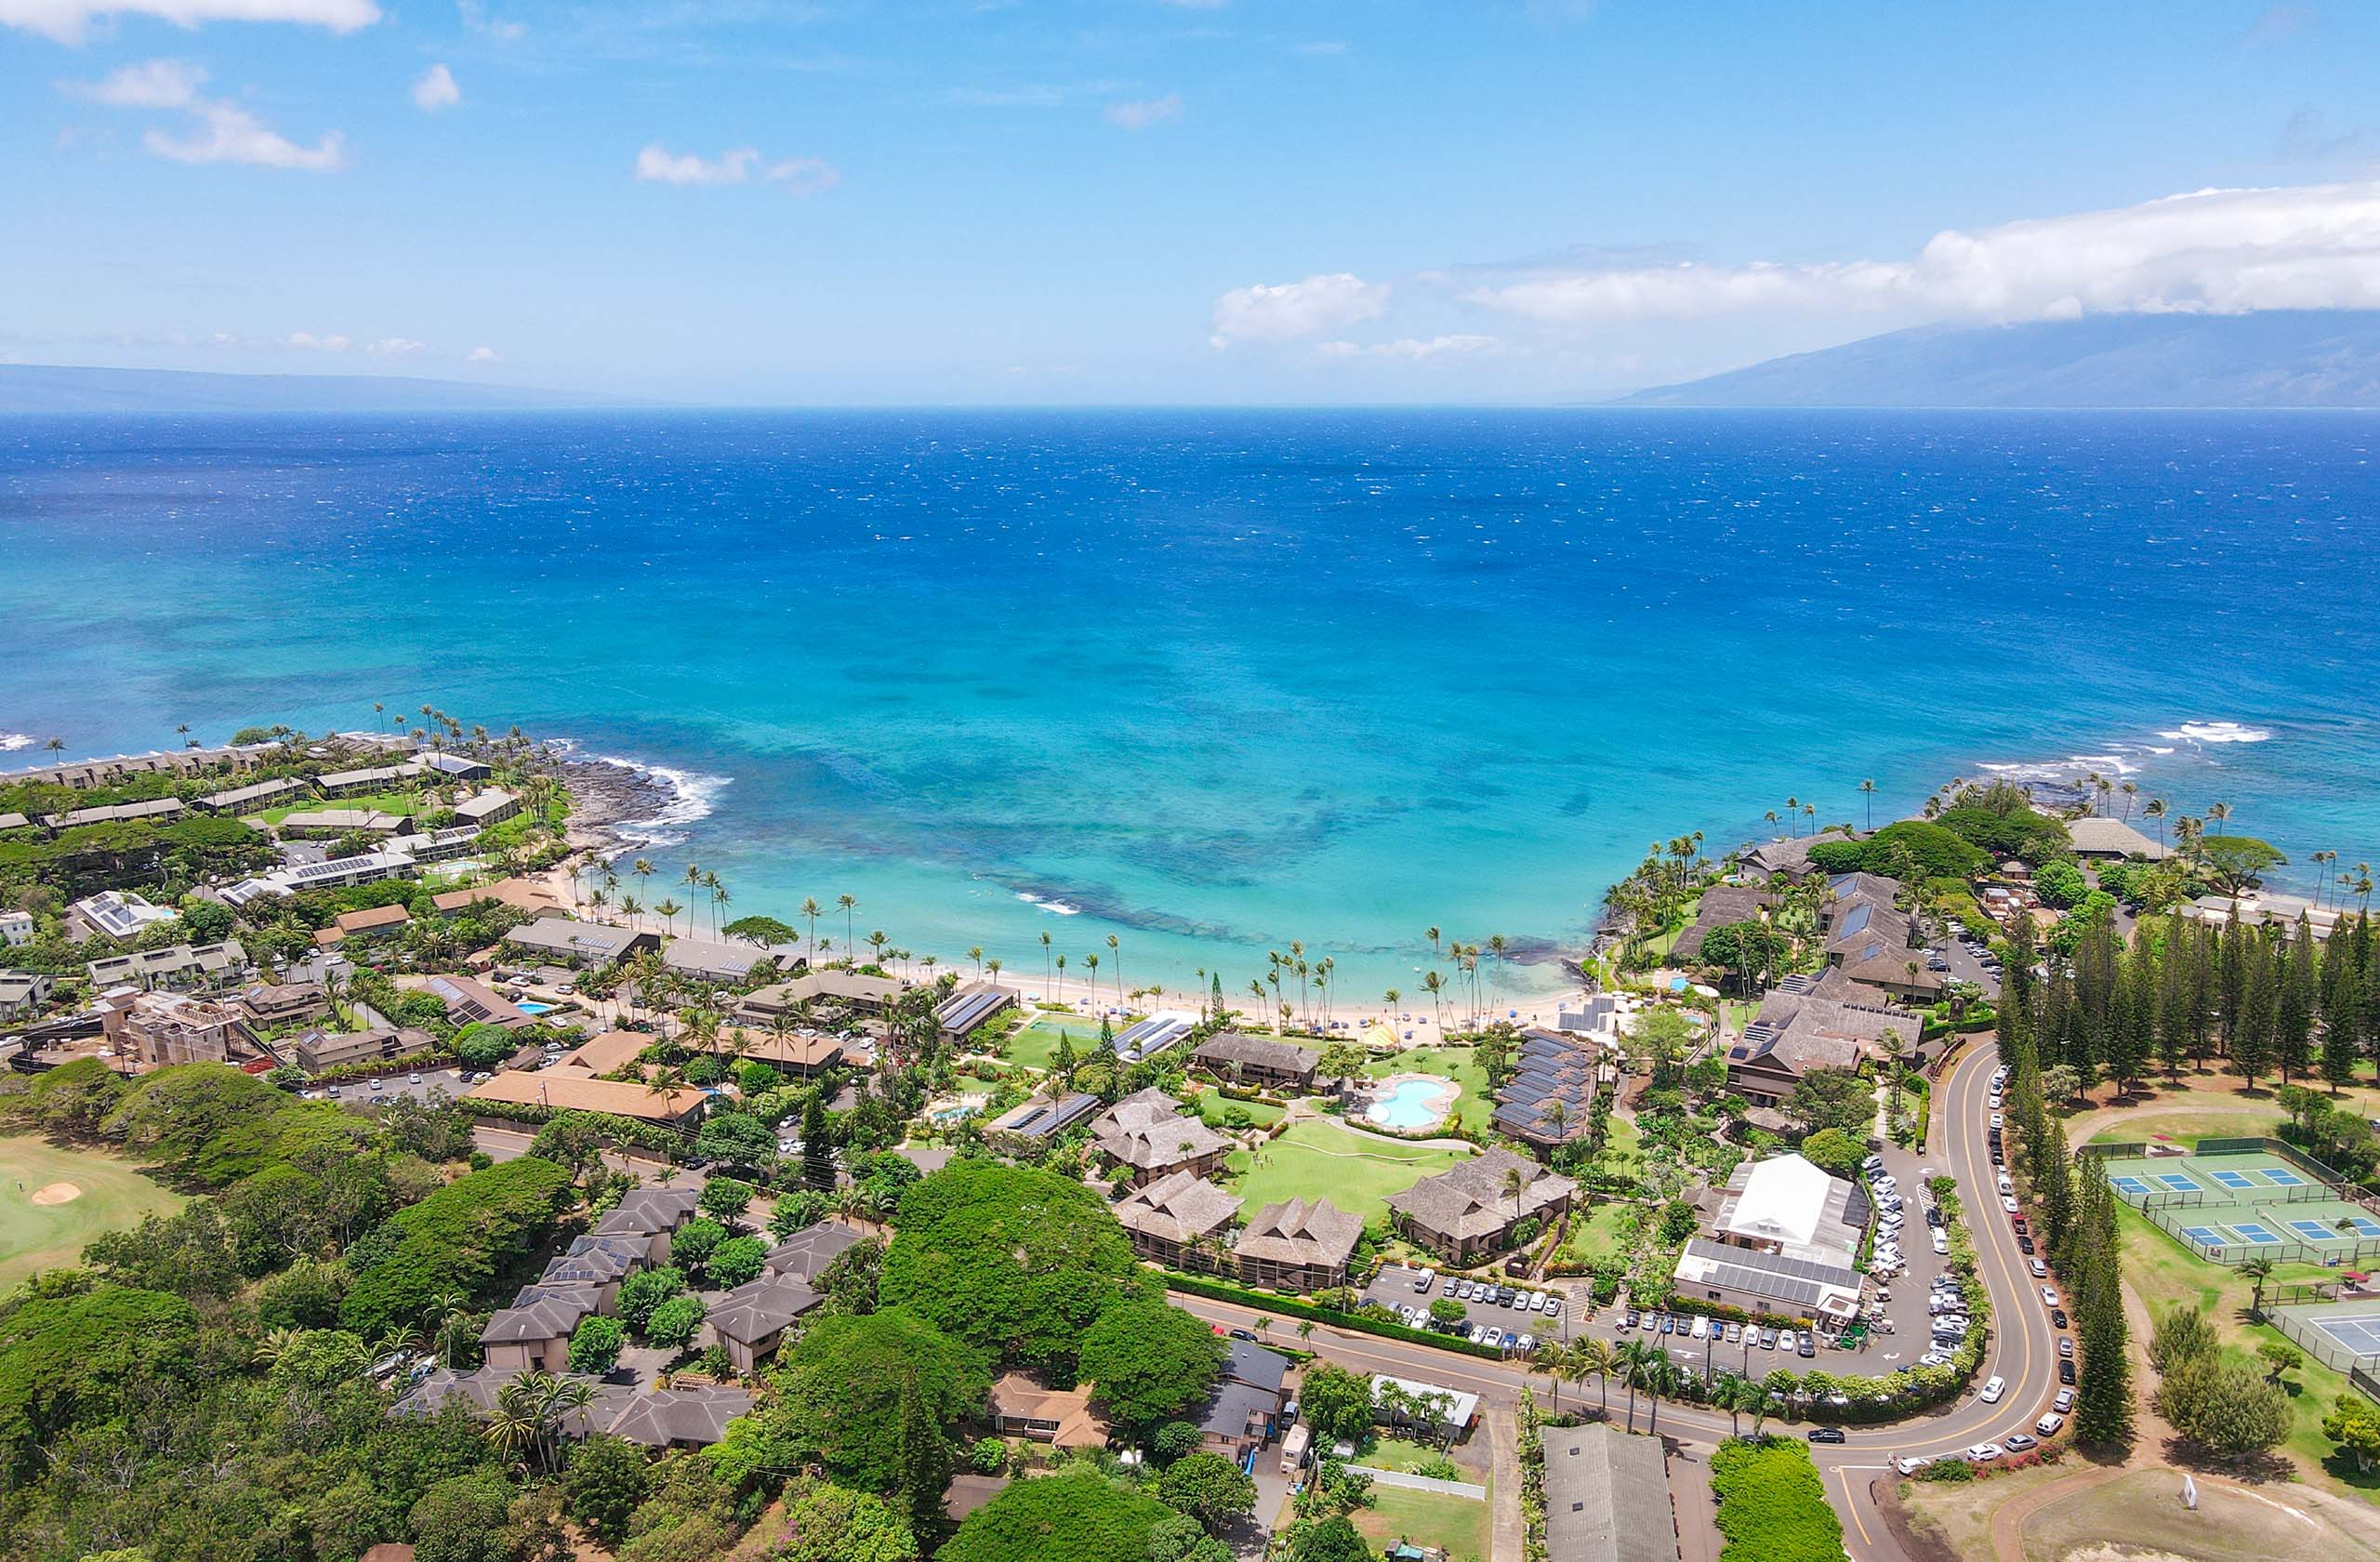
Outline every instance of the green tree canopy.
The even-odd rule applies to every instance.
[[[1080,1183],[1051,1172],[990,1161],[961,1159],[922,1180],[902,1197],[896,1235],[886,1253],[879,1289],[883,1305],[908,1307],[946,1332],[1009,1359],[1037,1366],[1069,1367],[1081,1337],[1104,1312],[1140,1288],[1139,1272],[1125,1234],[1101,1199]]]
[[[1324,1446],[1333,1441],[1357,1442],[1368,1433],[1374,1420],[1370,1380],[1325,1361],[1310,1368],[1300,1393],[1302,1414]]]
[[[813,1486],[788,1503],[786,1512],[787,1538],[773,1554],[778,1562],[917,1562],[919,1546],[904,1516],[874,1496],[830,1484]]]
[[[826,1317],[813,1323],[773,1374],[781,1400],[775,1411],[785,1435],[804,1457],[814,1457],[838,1483],[874,1492],[892,1492],[904,1484],[901,1407],[906,1395],[943,1429],[981,1410],[988,1394],[990,1371],[982,1353],[906,1309],[892,1308],[868,1315]]]
[[[707,1278],[711,1286],[721,1289],[733,1289],[758,1278],[765,1265],[768,1250],[768,1244],[758,1237],[740,1237],[728,1239],[714,1249],[705,1265]]]
[[[682,1348],[693,1341],[704,1319],[706,1308],[700,1298],[689,1293],[662,1302],[648,1314],[643,1331],[646,1339],[654,1344],[667,1348]]]
[[[350,1250],[348,1259],[357,1277],[340,1306],[345,1326],[369,1338],[396,1324],[411,1324],[426,1318],[436,1297],[452,1291],[481,1301],[492,1299],[503,1273],[547,1244],[560,1213],[575,1197],[568,1171],[542,1158],[525,1157],[469,1173],[383,1222]]]
[[[581,1439],[572,1449],[565,1477],[566,1511],[605,1544],[615,1548],[625,1537],[630,1516],[644,1499],[650,1487],[645,1450],[616,1436],[599,1435]]]
[[[1805,1158],[1835,1176],[1848,1178],[1856,1176],[1868,1154],[1865,1142],[1838,1128],[1827,1128],[1811,1134],[1802,1142],[1799,1151]]]
[[[1051,1476],[1015,1482],[965,1519],[937,1555],[937,1562],[1130,1562],[1146,1556],[1151,1531],[1170,1511],[1160,1502],[1117,1486],[1094,1470],[1076,1470]]]
[[[1157,1483],[1157,1495],[1169,1505],[1193,1516],[1211,1530],[1231,1515],[1251,1512],[1256,1499],[1255,1482],[1233,1459],[1213,1450],[1199,1450],[1178,1460],[1162,1473]]]
[[[1805,1074],[1784,1099],[1781,1109],[1814,1132],[1832,1128],[1849,1133],[1862,1133],[1872,1121],[1876,1111],[1871,1082],[1853,1069],[1819,1066]]]
[[[1136,1429],[1149,1428],[1202,1399],[1211,1386],[1227,1351],[1208,1323],[1159,1299],[1135,1299],[1109,1308],[1082,1337],[1078,1365],[1078,1377],[1091,1383],[1108,1418],[1120,1426]]]
[[[82,1294],[38,1297],[0,1317],[0,1445],[20,1468],[41,1445],[78,1426],[109,1419],[123,1410],[127,1397],[147,1383],[166,1384],[188,1374],[198,1338],[197,1316],[184,1299],[155,1291],[102,1285]]]

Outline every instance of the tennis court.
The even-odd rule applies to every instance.
[[[2282,1332],[2324,1364],[2344,1371],[2350,1364],[2380,1365],[2380,1300],[2365,1297],[2337,1302],[2282,1306],[2272,1311],[2271,1319]]]
[[[2236,1264],[2257,1253],[2278,1261],[2304,1261],[2334,1264],[2363,1263],[2368,1255],[2380,1255],[2380,1215],[2342,1197],[2342,1191],[2268,1150],[2243,1150],[2182,1157],[2110,1158],[2105,1167],[2116,1194],[2212,1262]]]

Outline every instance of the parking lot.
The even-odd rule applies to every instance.
[[[436,1068],[381,1076],[370,1080],[351,1079],[322,1089],[321,1095],[348,1104],[368,1103],[404,1094],[426,1103],[433,1092],[442,1091],[450,1097],[460,1097],[465,1088],[460,1072],[452,1068]]]
[[[1366,1301],[1376,1301],[1393,1309],[1415,1306],[1426,1312],[1433,1302],[1449,1298],[1462,1304],[1469,1326],[1498,1329],[1512,1336],[1528,1335],[1532,1343],[1570,1338],[1572,1317],[1570,1299],[1564,1282],[1527,1285],[1499,1283],[1499,1294],[1507,1288],[1514,1294],[1513,1306],[1484,1299],[1463,1299],[1449,1285],[1448,1277],[1429,1270],[1394,1264],[1385,1265],[1363,1293]],[[1552,1309],[1529,1307],[1532,1297],[1545,1298]],[[1417,1281],[1427,1276],[1431,1283],[1427,1293],[1416,1289]]]

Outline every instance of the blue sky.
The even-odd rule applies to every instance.
[[[704,401],[783,403],[1546,401],[1674,379],[1923,321],[2017,319],[2102,310],[2380,306],[2379,7],[2241,4],[1925,6],[1243,0],[989,0],[985,3],[572,5],[510,0],[0,0],[0,359],[271,372],[398,372]]]

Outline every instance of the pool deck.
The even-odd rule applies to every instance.
[[[1461,1086],[1442,1077],[1429,1074],[1411,1073],[1390,1075],[1375,1082],[1357,1121],[1362,1125],[1395,1133],[1420,1133],[1437,1128],[1445,1122],[1461,1093]],[[1398,1113],[1397,1117],[1381,1116],[1383,1107]]]

